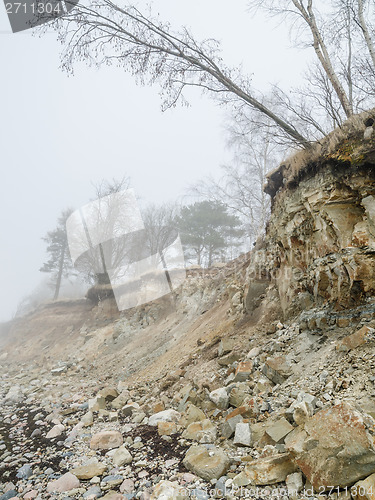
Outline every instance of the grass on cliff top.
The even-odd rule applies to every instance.
[[[375,108],[370,110],[356,115],[347,120],[342,126],[337,128],[319,141],[312,144],[310,148],[299,151],[291,156],[276,169],[270,172],[267,176],[267,185],[273,187],[265,191],[275,194],[279,187],[286,185],[294,186],[314,164],[314,171],[318,165],[323,165],[330,161],[359,165],[363,164],[370,153],[374,156],[375,150]],[[364,140],[364,133],[369,121],[374,120],[373,126],[374,130],[372,137],[368,140]]]

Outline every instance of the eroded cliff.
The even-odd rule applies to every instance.
[[[375,309],[375,136],[373,128],[375,112],[360,115],[345,125],[344,130],[335,131],[320,144],[314,146],[311,151],[300,153],[269,174],[265,190],[272,196],[272,211],[265,238],[259,250],[254,254],[249,271],[250,282],[247,306],[250,311],[254,308],[253,300],[259,291],[264,292],[268,285],[276,287],[285,317],[290,318],[307,309],[330,307],[334,318],[340,311],[367,305],[366,311]]]

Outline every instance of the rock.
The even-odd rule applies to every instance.
[[[208,449],[203,445],[199,445],[190,447],[183,461],[184,466],[190,471],[205,480],[209,481],[212,479],[217,479],[223,475],[229,469],[230,461],[224,452],[218,448],[212,448]]]
[[[218,356],[221,357],[231,352],[234,348],[236,343],[234,339],[230,338],[225,338],[220,341],[218,349]]]
[[[151,499],[154,500],[184,500],[187,498],[184,492],[184,488],[180,487],[177,481],[161,480],[155,487],[152,494]]]
[[[224,388],[220,388],[213,391],[209,393],[209,398],[217,407],[221,409],[225,409],[228,408],[229,401],[229,397],[226,389]]]
[[[375,473],[366,478],[356,483],[353,486],[350,490],[353,500],[373,500],[375,497]]]
[[[144,412],[140,411],[133,415],[131,421],[134,423],[141,423],[146,418],[146,414]]]
[[[163,422],[161,421],[157,423],[158,429],[158,434],[161,436],[169,436],[174,434],[177,433],[177,426],[175,422]]]
[[[64,445],[68,447],[73,443],[82,429],[83,429],[84,425],[82,422],[79,422],[79,423],[75,425],[71,431],[69,433],[67,438],[64,442]]]
[[[370,140],[374,133],[374,130],[372,126],[368,126],[370,127],[366,127],[363,137],[365,141]]]
[[[249,482],[247,484],[255,485],[259,486],[264,485],[270,485],[285,481],[287,476],[297,471],[298,467],[294,463],[289,453],[282,453],[270,457],[260,458],[247,463],[245,467],[244,474]]]
[[[206,419],[206,416],[204,412],[193,404],[189,404],[185,413],[181,420],[181,424],[185,427],[189,425],[194,422],[201,421]]]
[[[129,479],[125,479],[121,485],[120,488],[120,492],[123,493],[131,494],[135,489],[135,485],[133,480]]]
[[[234,416],[226,419],[224,423],[221,425],[220,430],[222,437],[228,439],[234,435],[236,427],[237,424],[243,422],[243,417],[239,414],[238,414]]]
[[[94,499],[102,497],[102,492],[99,486],[93,485],[95,486],[91,486],[83,495],[83,498],[86,499]]]
[[[235,434],[233,443],[237,446],[248,446],[248,448],[251,444],[251,432],[250,425],[247,423],[238,423],[236,426],[235,430]]]
[[[64,432],[65,428],[65,426],[61,424],[57,424],[47,433],[46,438],[47,439],[51,439],[55,438],[59,436]]]
[[[126,404],[129,399],[129,392],[128,390],[124,390],[124,391],[120,393],[118,397],[114,399],[111,403],[111,407],[115,409],[120,409]]]
[[[101,500],[124,500],[124,496],[114,491],[111,491],[101,497]]]
[[[31,500],[37,497],[38,495],[38,491],[36,490],[31,490],[24,494],[23,499],[27,500]]]
[[[62,476],[58,479],[48,483],[47,488],[47,493],[57,492],[61,493],[69,491],[79,487],[80,483],[79,479],[74,475],[69,472]]]
[[[313,409],[311,405],[305,401],[298,403],[295,404],[293,412],[293,418],[294,420],[297,425],[304,425],[307,419],[313,415]]]
[[[252,361],[247,361],[245,362],[241,362],[238,364],[233,382],[243,382],[247,380],[248,380],[251,375],[253,369],[253,365]]]
[[[152,413],[158,413],[164,410],[165,410],[165,405],[163,401],[160,401],[152,405]]]
[[[75,468],[69,471],[73,474],[79,479],[85,480],[90,479],[96,476],[100,476],[106,471],[107,467],[105,464],[99,463],[92,463],[80,466]]]
[[[241,406],[242,406],[243,402],[244,402],[245,398],[249,396],[249,388],[247,384],[239,384],[231,389],[229,396],[229,404],[237,408]]]
[[[303,402],[305,402],[309,404],[313,409],[316,407],[317,399],[316,397],[308,393],[303,392],[299,392],[301,393],[298,393],[296,402],[292,405],[294,406],[298,403]]]
[[[121,446],[116,450],[115,451],[112,457],[113,461],[114,464],[119,467],[126,465],[131,463],[133,459],[131,454],[125,446]]]
[[[257,394],[265,393],[269,393],[272,390],[273,384],[268,378],[264,377],[260,377],[257,382],[254,389]]]
[[[30,465],[25,464],[27,465],[22,466],[17,472],[17,473],[16,477],[20,479],[28,479],[33,473],[33,472],[30,466]]]
[[[231,481],[231,487],[237,489],[238,489],[244,486],[248,486],[250,483],[250,482],[246,475],[244,471],[242,471],[242,472],[236,475]],[[228,490],[229,489],[225,490],[228,491]]]
[[[280,418],[282,419],[277,420],[273,425],[266,430],[266,433],[277,443],[282,442],[284,439],[294,428],[285,418]]]
[[[93,435],[90,442],[90,448],[94,450],[106,450],[110,449],[117,448],[123,444],[123,438],[121,433],[117,431],[103,431]]]
[[[9,490],[7,492],[0,496],[0,500],[10,500],[12,498],[17,498],[17,492],[13,489]]]
[[[253,347],[248,353],[246,357],[246,358],[251,359],[253,359],[260,355],[261,349],[258,347]],[[274,326],[274,330],[273,333],[275,333],[276,329]]]
[[[24,398],[23,391],[20,385],[15,385],[10,388],[5,397],[5,403],[20,403],[23,399]]]
[[[249,418],[252,416],[252,412],[251,408],[248,407],[250,406],[240,406],[227,414],[225,419],[228,420],[235,416],[240,415],[245,418]]]
[[[133,414],[134,413],[140,409],[139,405],[136,403],[130,403],[125,405],[124,405],[121,410],[121,415],[124,417],[132,416]]]
[[[116,388],[112,387],[108,387],[101,389],[98,394],[98,396],[103,397],[105,400],[110,402],[117,398],[119,395],[119,393]]]
[[[92,411],[98,411],[106,408],[106,401],[104,397],[97,395],[96,397],[89,399],[88,404],[88,409]]]
[[[82,417],[81,421],[85,427],[87,427],[93,425],[93,415],[92,411],[89,411]]]
[[[139,500],[151,500],[151,496],[149,492],[146,490],[145,490],[140,493]]]
[[[293,497],[296,498],[298,493],[302,490],[303,486],[303,480],[302,473],[300,472],[296,472],[287,476],[285,481],[287,486],[288,494]]]
[[[374,420],[369,416],[362,414],[347,403],[341,403],[328,409],[321,410],[305,422],[304,428],[300,427],[296,429],[286,437],[285,442],[286,449],[292,454],[296,463],[310,482],[315,488],[333,486],[347,487],[366,476],[375,472],[375,450],[373,437],[369,431],[368,426],[375,426]]]
[[[159,421],[160,422],[177,422],[181,419],[181,414],[178,412],[172,409],[168,409],[157,413],[153,415],[149,418],[149,425],[153,426],[157,426]]]
[[[284,356],[278,356],[273,358],[268,358],[263,366],[262,371],[265,376],[275,384],[282,384],[292,373],[290,365],[287,362]]]
[[[216,440],[217,431],[216,426],[212,424],[208,418],[199,422],[195,422],[189,425],[182,435],[183,438],[196,441],[202,444],[208,443],[212,443]]]
[[[367,326],[363,326],[363,327],[353,334],[346,337],[337,343],[336,349],[340,351],[346,352],[356,348],[366,343],[367,340],[371,338],[371,335],[374,331],[374,329]]]
[[[231,365],[235,362],[240,360],[241,358],[241,354],[238,352],[234,351],[218,359],[218,364],[221,366],[227,366]]]
[[[339,328],[345,328],[349,326],[350,324],[350,319],[348,318],[340,317],[342,318],[337,318],[337,322],[336,323]]]
[[[66,372],[67,370],[67,366],[65,365],[63,366],[57,367],[53,369],[51,369],[51,374],[54,376],[59,376]]]
[[[257,418],[260,414],[260,410],[258,402],[260,402],[264,403],[261,398],[253,397],[249,396],[244,399],[243,403],[242,408],[246,408],[246,412],[245,413],[241,413],[244,417],[249,418]],[[264,408],[267,409],[269,408]]]
[[[101,486],[103,490],[107,490],[114,487],[119,485],[123,483],[124,478],[122,475],[118,474],[111,474],[102,478]]]

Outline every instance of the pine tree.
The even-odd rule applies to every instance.
[[[60,291],[62,279],[76,274],[75,273],[69,253],[66,228],[66,221],[73,211],[72,209],[68,208],[62,212],[57,221],[57,225],[54,230],[47,232],[46,236],[42,238],[47,244],[47,253],[49,254],[49,258],[40,269],[41,272],[51,273],[52,277],[51,282],[54,289],[54,295],[53,300],[57,300]]]
[[[222,203],[205,200],[182,208],[178,223],[182,241],[188,257],[194,256],[196,258],[198,265],[207,264],[209,268],[213,264],[214,257],[225,254],[228,247],[234,244],[234,240],[241,237],[244,232],[240,229],[241,221],[237,216],[229,214],[227,209]]]

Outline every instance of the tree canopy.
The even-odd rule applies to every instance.
[[[63,211],[57,220],[57,224],[54,230],[47,232],[46,236],[42,238],[47,244],[47,248],[46,249],[49,256],[48,260],[43,265],[40,269],[41,272],[50,273],[51,275],[51,284],[54,289],[54,301],[58,298],[60,290],[62,279],[75,275],[75,271],[69,253],[66,226],[66,221],[73,211],[72,209],[68,208]]]
[[[222,203],[206,200],[183,207],[177,222],[182,242],[185,249],[187,258],[191,258],[195,259],[198,265],[206,265],[209,267],[213,264],[214,258],[225,258],[228,248],[239,244],[238,238],[243,234],[241,227],[241,221],[237,216],[229,214],[226,207]]]
[[[121,4],[110,0],[85,0],[56,21],[63,47],[62,66],[70,72],[77,60],[98,66],[105,64],[116,64],[132,74],[140,84],[159,84],[163,95],[163,107],[168,108],[185,99],[184,91],[188,87],[195,86],[210,94],[221,104],[229,105],[238,113],[244,113],[258,127],[272,129],[274,137],[305,147],[355,112],[373,105],[374,99],[373,79],[375,74],[374,26],[370,21],[375,8],[371,0],[332,0],[325,2],[318,0],[248,0],[250,11],[262,9],[272,16],[281,16],[296,34],[296,43],[306,48],[313,48],[316,58],[307,75],[305,88],[283,89],[275,85],[269,96],[253,88],[251,76],[243,73],[240,67],[229,67],[223,60],[219,41],[209,38],[200,41],[185,27],[175,29],[153,12],[152,5],[144,11],[130,3]]]

